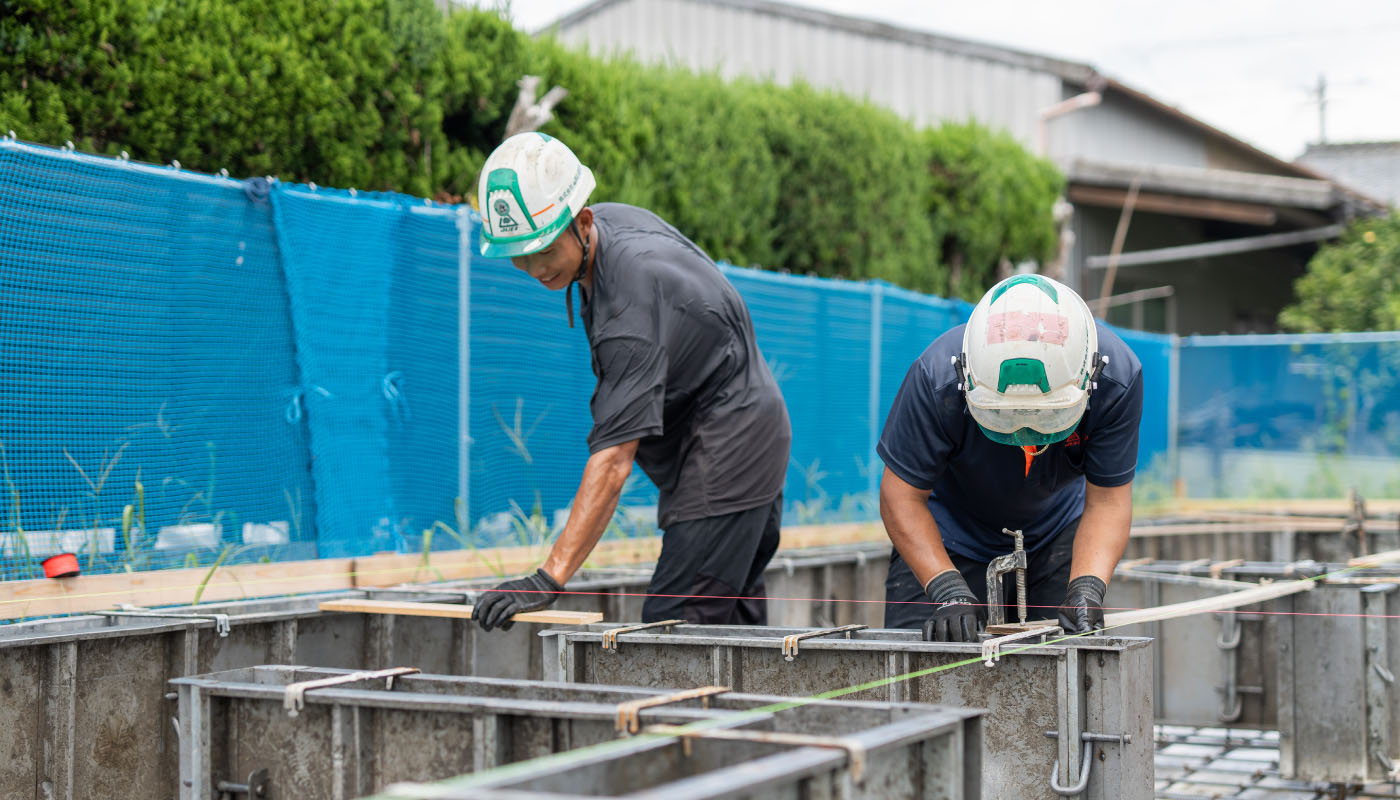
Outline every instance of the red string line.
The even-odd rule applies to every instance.
[[[849,603],[933,606],[937,604],[927,600],[897,601],[860,599],[724,595],[669,594],[638,592],[618,592],[596,591],[515,589],[499,590],[495,587],[482,589],[461,589],[463,593],[485,593],[499,591],[506,591],[514,593],[611,597],[628,597],[682,599],[762,600],[816,603]],[[1369,619],[1400,619],[1400,615],[1348,613],[1298,612],[1227,609],[1201,612],[1217,614],[1229,613],[1280,616],[1300,616]],[[1103,611],[1137,611],[1146,609],[1137,607],[1116,607],[1102,606]],[[1027,609],[1044,609],[1057,610],[1060,606],[1027,604]],[[968,603],[978,607],[989,607],[995,604],[979,603]],[[1016,604],[1003,604],[1003,608],[1015,608]],[[363,591],[374,592],[374,588],[367,588]]]

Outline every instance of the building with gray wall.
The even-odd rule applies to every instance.
[[[787,84],[798,79],[888,107],[919,126],[971,120],[1009,133],[1029,149],[1053,159],[1068,178],[1067,198],[1071,205],[1063,262],[1040,267],[1066,280],[1091,301],[1109,291],[1105,312],[1113,322],[1146,329],[1182,333],[1269,332],[1318,242],[1336,235],[1336,224],[1356,214],[1379,211],[1381,204],[1302,166],[1282,161],[1145,94],[1097,72],[1091,65],[765,0],[597,0],[546,28],[562,41],[604,56],[627,54],[646,63],[665,63],[734,78],[745,76]],[[1117,228],[1127,216],[1120,264],[1106,264]]]

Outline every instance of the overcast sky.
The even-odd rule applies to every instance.
[[[1316,91],[1319,74],[1327,80],[1327,141],[1400,140],[1400,3],[1389,0],[1142,0],[996,0],[981,3],[941,0],[802,0],[794,4],[1083,62],[1283,159],[1294,159],[1318,136],[1319,118]],[[534,32],[591,0],[465,0],[489,7],[507,7],[517,26]]]

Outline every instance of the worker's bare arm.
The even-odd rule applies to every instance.
[[[1132,483],[1114,487],[1101,487],[1087,482],[1084,509],[1075,539],[1070,579],[1086,575],[1096,576],[1107,584],[1126,547],[1132,520]]]
[[[941,539],[937,525],[927,505],[930,490],[917,488],[906,482],[886,467],[880,485],[880,511],[883,523],[893,544],[910,568],[921,586],[926,586],[935,575],[954,568]]]
[[[587,463],[566,524],[541,568],[562,585],[580,568],[603,534],[616,509],[622,489],[631,472],[639,441],[634,440],[600,450],[592,455]]]

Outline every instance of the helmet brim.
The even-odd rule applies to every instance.
[[[504,259],[533,254],[547,248],[560,236],[573,220],[573,213],[567,210],[547,227],[522,236],[510,237],[491,237],[483,226],[479,246],[480,253],[483,257]]]

